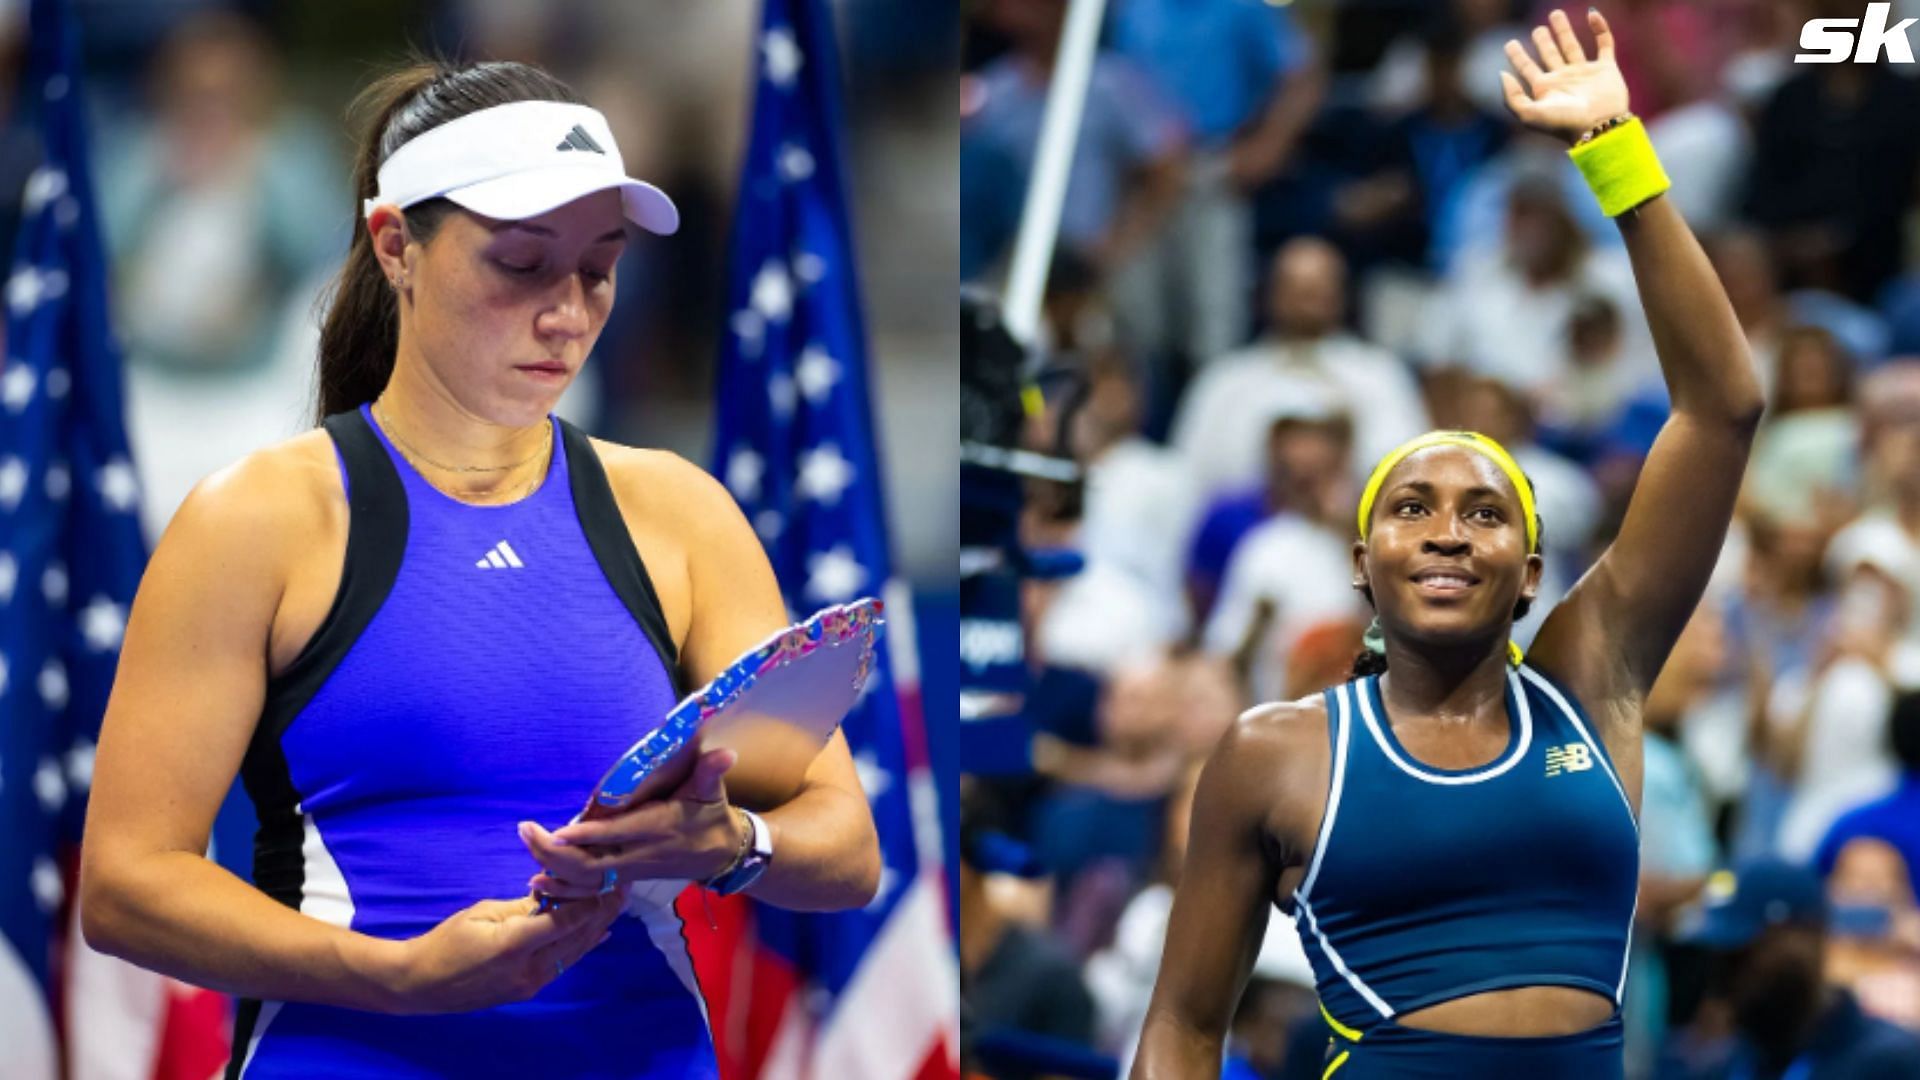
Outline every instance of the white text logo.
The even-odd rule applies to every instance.
[[[1794,63],[1830,64],[1847,62],[1878,63],[1883,47],[1888,61],[1896,63],[1914,63],[1914,55],[1906,34],[1907,28],[1919,20],[1910,17],[1888,27],[1891,5],[1885,1],[1868,4],[1865,19],[1817,19],[1808,21],[1800,32],[1799,45],[1803,51],[1795,55]]]

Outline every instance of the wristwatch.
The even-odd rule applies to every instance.
[[[773,855],[771,831],[762,818],[751,811],[739,809],[750,829],[750,837],[741,857],[728,869],[703,883],[706,888],[722,896],[730,896],[745,890],[758,880],[770,865]]]

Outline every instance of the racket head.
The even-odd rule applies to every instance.
[[[600,816],[619,807],[665,795],[684,781],[702,751],[717,748],[748,750],[774,767],[776,789],[797,791],[808,765],[858,700],[872,669],[874,649],[884,624],[882,601],[865,598],[819,611],[805,621],[776,632],[736,660],[703,687],[684,698],[657,727],[643,735],[603,776],[589,805],[587,816]]]

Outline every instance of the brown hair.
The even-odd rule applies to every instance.
[[[345,262],[329,293],[318,350],[316,421],[373,400],[382,391],[392,372],[398,340],[398,304],[372,249],[372,239],[361,212],[362,201],[378,194],[378,169],[396,149],[430,129],[482,109],[527,100],[585,103],[568,85],[538,67],[516,62],[489,62],[457,67],[421,58],[376,80],[349,106],[348,116],[361,118],[353,176],[353,239]],[[404,216],[411,241],[428,243],[454,204],[436,197],[406,208]]]

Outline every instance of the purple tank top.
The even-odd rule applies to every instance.
[[[312,917],[390,940],[415,937],[476,900],[525,897],[535,865],[515,833],[521,819],[557,829],[581,809],[604,769],[676,703],[676,657],[654,591],[614,503],[605,473],[584,434],[555,417],[552,462],[537,490],[512,504],[475,507],[432,487],[397,450],[364,407],[326,420],[340,457],[350,510],[348,553],[339,595],[311,644],[268,689],[267,705],[242,772],[261,815],[255,881],[263,890]],[[528,1002],[460,1015],[394,1017],[294,1002],[243,1002],[236,1026],[233,1077],[494,1075],[536,1069],[545,1076],[715,1077],[705,1012],[672,901],[685,882],[659,882],[638,888],[613,937]]]

